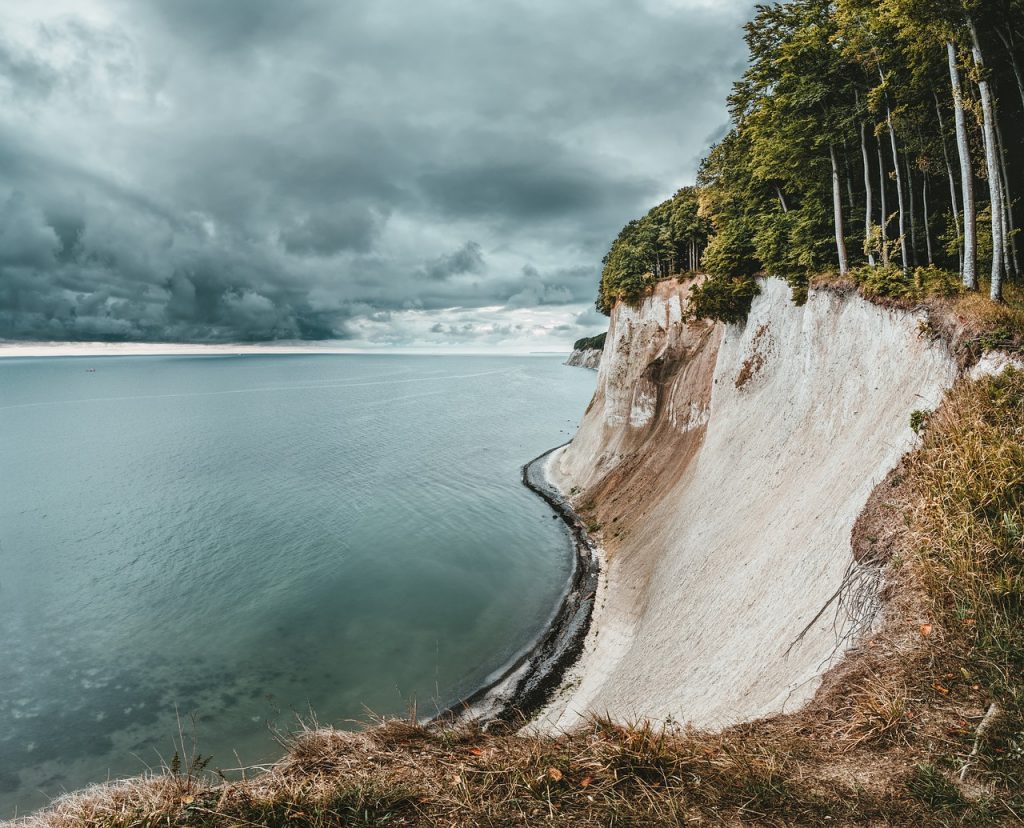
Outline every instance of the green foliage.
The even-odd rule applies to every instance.
[[[574,350],[602,350],[604,346],[607,333],[602,333],[592,337],[587,337],[579,339],[574,343]]]
[[[745,320],[749,312],[753,298],[759,293],[759,288],[755,279],[740,277],[724,277],[712,276],[691,290],[689,298],[691,318],[711,319],[727,323],[739,323]]]
[[[916,798],[933,810],[962,809],[966,805],[956,785],[951,781],[933,764],[926,763],[918,766],[907,782],[908,791]]]
[[[760,269],[760,261],[756,258],[752,232],[743,220],[724,222],[722,228],[710,239],[703,260],[705,270],[712,275],[720,278],[753,276]]]
[[[631,221],[621,231],[604,258],[600,289],[596,307],[607,315],[618,299],[634,304],[655,281],[692,269],[698,252],[705,246],[711,225],[698,214],[698,196],[695,188],[687,187],[680,190],[670,199],[651,209],[643,218]]]
[[[956,281],[946,276],[959,268],[963,241],[957,226],[959,206],[950,202],[947,177],[959,173],[946,51],[947,40],[957,44],[968,94],[970,162],[979,174],[985,173],[979,117],[972,87],[980,78],[972,69],[964,12],[966,8],[978,26],[995,87],[1010,91],[1018,85],[1011,66],[1001,58],[1004,38],[1013,36],[1009,21],[1021,12],[1020,0],[1001,0],[963,5],[953,0],[793,0],[758,5],[746,32],[750,64],[728,98],[733,127],[704,159],[698,177],[700,212],[714,228],[703,260],[706,272],[724,279],[761,273],[786,278],[799,298],[812,276],[839,270],[838,239],[843,238],[850,266],[862,268],[857,278],[869,296],[905,300],[954,293]],[[977,206],[979,272],[993,256],[989,206],[980,199]],[[1020,192],[1019,152],[1007,152],[1011,192]],[[1004,125],[1021,112],[1015,96],[1004,93]],[[887,214],[883,228],[879,214],[883,192]],[[980,198],[989,190],[982,179],[975,190]],[[869,275],[869,256],[882,269]]]
[[[952,297],[962,291],[959,275],[933,266],[920,267],[909,273],[893,266],[862,266],[851,271],[851,276],[862,290],[865,296],[872,298],[912,301],[919,301],[932,296]]]
[[[920,435],[926,427],[932,412],[919,409],[917,409],[911,412],[910,419],[910,427],[916,434]]]

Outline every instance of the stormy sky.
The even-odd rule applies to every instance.
[[[3,0],[0,23],[0,339],[186,341],[341,340],[366,347],[556,348],[605,327],[593,308],[601,257],[622,225],[693,178],[701,155],[725,130],[725,95],[746,58],[740,28],[754,4],[733,0],[240,0]]]

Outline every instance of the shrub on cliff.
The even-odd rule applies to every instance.
[[[851,270],[851,275],[867,298],[919,301],[931,296],[952,297],[963,291],[959,277],[956,273],[932,266],[916,268],[913,272],[908,272],[894,266],[865,266]]]
[[[739,323],[745,321],[750,309],[753,298],[759,293],[759,288],[755,279],[751,277],[723,277],[713,276],[691,289],[689,297],[689,318],[700,319],[710,319],[728,323]]]

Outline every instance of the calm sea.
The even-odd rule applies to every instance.
[[[293,730],[298,716],[344,727],[373,713],[435,712],[475,689],[533,639],[554,610],[570,568],[570,541],[545,504],[520,484],[520,465],[570,437],[594,388],[593,372],[562,366],[556,357],[293,356],[0,359],[0,819],[38,807],[65,790],[142,771],[172,757],[180,716],[186,735],[219,769],[264,762],[280,756],[271,729]]]

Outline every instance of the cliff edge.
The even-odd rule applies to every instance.
[[[945,344],[921,335],[922,314],[882,308],[855,295],[813,289],[805,305],[795,305],[783,280],[765,279],[744,325],[686,320],[686,298],[692,282],[663,281],[636,307],[619,303],[613,311],[594,396],[574,440],[548,463],[551,479],[569,496],[603,544],[604,573],[584,654],[552,704],[540,715],[540,725],[563,731],[594,713],[620,721],[649,720],[717,727],[794,709],[811,698],[825,672],[872,623],[877,607],[879,568],[854,559],[850,533],[872,490],[915,443],[911,412],[935,409],[959,372]]]

